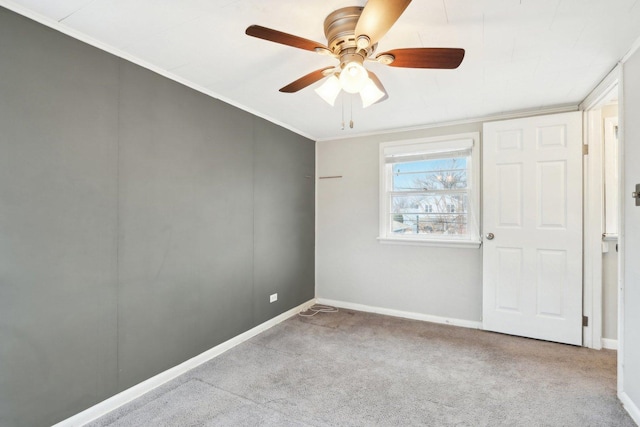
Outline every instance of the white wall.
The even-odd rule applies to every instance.
[[[440,248],[382,244],[378,242],[379,182],[379,142],[482,131],[482,122],[465,125],[321,142],[317,143],[317,177],[341,175],[341,179],[319,179],[317,186],[316,297],[454,319],[480,321],[482,310],[482,253],[480,249]]]
[[[609,252],[603,253],[602,266],[602,290],[603,294],[602,299],[603,310],[602,317],[602,337],[607,339],[618,340],[618,335],[617,331],[618,325],[618,254],[615,249],[617,241],[609,241]],[[608,117],[618,117],[618,104],[607,105],[602,108],[602,116],[603,120]]]
[[[621,397],[628,398],[626,407],[631,407],[630,412],[635,410],[636,421],[640,423],[640,353],[640,207],[636,207],[630,197],[631,193],[635,190],[635,184],[640,183],[640,168],[637,163],[640,158],[640,105],[640,50],[636,52],[623,66],[623,110],[624,160],[624,184],[623,197],[624,235],[623,244],[624,270],[623,335],[623,392]]]
[[[603,254],[602,274],[603,290],[602,305],[603,310],[602,317],[602,337],[607,339],[618,340],[618,322],[617,318],[618,314],[618,253],[615,251],[616,241],[609,242],[609,252]]]

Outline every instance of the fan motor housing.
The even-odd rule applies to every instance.
[[[352,6],[336,10],[327,16],[324,22],[324,29],[328,44],[329,49],[334,55],[341,56],[345,51],[357,52],[355,29],[359,18],[364,8],[357,6]],[[364,58],[369,57],[375,50],[377,43],[359,52]]]

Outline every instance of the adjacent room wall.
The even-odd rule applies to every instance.
[[[618,271],[618,254],[615,249],[617,241],[609,241],[609,252],[603,254],[603,300],[602,337],[606,339],[614,340],[618,339]]]
[[[316,297],[434,316],[480,322],[482,310],[482,249],[444,248],[383,244],[377,241],[379,229],[379,142],[482,131],[482,122],[464,125],[328,141],[317,142],[317,176],[343,176],[338,179],[319,179],[317,184]]]
[[[624,233],[623,244],[624,270],[623,332],[623,354],[624,374],[622,379],[623,391],[635,407],[635,420],[640,422],[640,264],[640,207],[636,207],[634,202],[630,197],[635,190],[635,185],[640,183],[640,168],[636,165],[640,155],[640,122],[638,118],[640,114],[640,50],[638,50],[623,64],[623,119],[624,151],[624,181],[623,200]]]
[[[206,350],[314,297],[314,142],[0,8],[0,426],[49,426]],[[278,302],[269,304],[268,295],[278,292]]]
[[[602,323],[602,337],[606,339],[618,340],[618,253],[616,249],[617,240],[608,242],[608,252],[602,254],[602,290],[603,294],[602,299],[603,308]],[[618,104],[605,105],[602,109],[602,119],[613,117],[618,117]],[[613,215],[616,213],[607,213]],[[608,166],[604,165],[605,169]]]

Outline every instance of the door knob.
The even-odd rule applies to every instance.
[[[495,236],[494,235],[493,233],[488,233],[486,236],[487,239],[489,240],[493,240]]]

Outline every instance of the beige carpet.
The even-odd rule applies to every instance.
[[[335,313],[322,313],[310,318],[294,317],[91,424],[95,426],[243,426],[248,425],[291,426],[410,426],[635,426],[616,398],[616,352],[604,350],[600,351],[468,329],[345,310]]]

